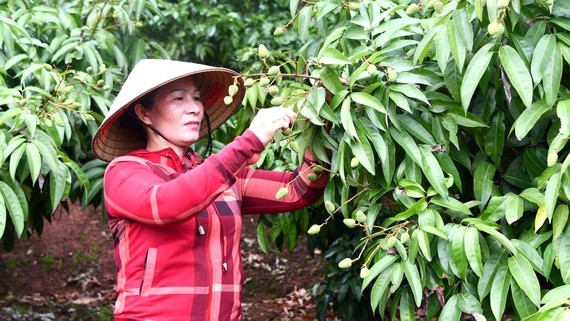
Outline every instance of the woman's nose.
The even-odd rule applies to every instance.
[[[186,113],[191,114],[197,114],[201,111],[202,105],[200,101],[197,101],[193,99],[190,99],[185,109]]]

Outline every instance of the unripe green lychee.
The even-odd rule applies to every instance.
[[[507,8],[509,4],[509,0],[498,0],[496,5],[499,10]]]
[[[284,33],[285,29],[284,27],[279,27],[275,29],[273,35],[277,37],[282,35]]]
[[[404,232],[400,235],[400,239],[401,243],[405,243],[409,241],[410,237],[408,232]]]
[[[282,104],[283,102],[283,98],[281,97],[274,97],[271,101],[271,105],[276,106],[278,106]]]
[[[355,2],[349,2],[347,5],[349,9],[355,11],[359,9],[359,4]]]
[[[267,74],[271,76],[275,76],[275,75],[279,74],[280,70],[281,69],[277,66],[271,66],[268,70]]]
[[[443,7],[444,7],[443,3],[440,1],[436,1],[434,4],[434,11],[439,14],[440,13],[443,11]]]
[[[407,7],[406,11],[405,11],[407,15],[412,15],[418,12],[419,11],[419,7],[416,3],[412,3]]]
[[[237,93],[239,89],[237,85],[233,84],[229,86],[228,91],[229,96],[233,97]]]
[[[327,200],[324,204],[325,204],[325,208],[329,214],[332,214],[335,210],[335,206],[332,202]]]
[[[363,267],[360,272],[360,277],[363,279],[369,276],[371,272],[370,271],[368,268],[364,267]]]
[[[360,164],[359,160],[357,159],[359,158],[353,157],[351,160],[350,164],[351,168],[355,168],[359,166]]]
[[[224,100],[224,104],[227,105],[228,105],[232,104],[233,100],[234,99],[230,96],[225,96],[223,102]]]
[[[265,77],[261,77],[259,80],[259,85],[263,87],[268,86],[270,82],[269,78]]]
[[[286,196],[289,192],[288,188],[284,187],[281,187],[276,194],[275,198],[278,200],[279,200]]]
[[[343,222],[347,227],[351,228],[354,228],[356,225],[356,221],[353,219],[349,218],[345,218],[344,220],[343,218]]]
[[[362,223],[366,222],[367,218],[366,214],[363,211],[359,210],[356,213],[355,217],[358,222]]]
[[[252,86],[253,86],[254,82],[255,81],[251,78],[246,78],[248,79],[245,79],[244,83],[245,87],[249,87],[248,88]]]
[[[84,114],[83,116],[86,121],[95,121],[95,118],[90,114]]]
[[[492,21],[488,26],[488,31],[491,36],[496,39],[500,38],[503,35],[504,31],[504,26],[496,21]]]
[[[317,174],[319,174],[323,172],[323,168],[320,166],[317,165],[313,167],[313,172]]]
[[[390,70],[392,71],[389,71],[387,76],[389,81],[392,82],[394,82],[397,78],[398,75],[396,71],[394,70]]]
[[[316,224],[315,224],[311,226],[308,231],[308,234],[312,235],[316,234],[320,232],[321,226]]]
[[[318,178],[317,174],[313,173],[309,173],[307,176],[308,180],[313,182],[317,180]]]
[[[279,94],[279,90],[280,91],[278,86],[274,85],[271,85],[268,89],[269,94],[272,96],[277,96],[275,95]]]
[[[377,69],[376,65],[372,64],[369,64],[367,68],[367,72],[371,75],[375,75],[377,73]]]
[[[352,260],[350,258],[346,258],[344,259],[338,263],[338,267],[343,269],[347,269],[351,267],[352,265]]]
[[[258,54],[259,58],[264,59],[266,59],[269,55],[269,53],[265,45],[261,44],[258,47]]]
[[[389,248],[395,247],[394,246],[397,240],[395,236],[391,236],[389,237],[388,238],[386,242],[386,246]]]
[[[299,152],[299,146],[297,142],[293,141],[289,144],[289,148],[293,151],[297,153]]]

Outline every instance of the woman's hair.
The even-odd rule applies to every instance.
[[[120,125],[123,127],[133,128],[139,135],[146,137],[146,133],[142,126],[141,121],[135,113],[134,108],[137,104],[141,104],[145,109],[152,109],[154,105],[154,100],[156,92],[154,90],[147,93],[133,102],[127,109],[119,119]]]

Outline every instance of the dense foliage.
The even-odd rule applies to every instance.
[[[371,313],[401,320],[414,320],[421,309],[428,319],[459,320],[464,313],[479,319],[500,319],[505,313],[530,320],[555,320],[568,318],[570,291],[570,230],[568,226],[570,187],[570,150],[566,144],[570,136],[570,99],[568,69],[570,61],[570,3],[563,1],[387,1],[340,2],[332,1],[307,2],[291,1],[291,25],[305,45],[287,59],[266,54],[263,45],[259,52],[265,67],[248,93],[248,105],[260,104],[255,99],[274,95],[270,103],[288,105],[302,116],[292,134],[278,140],[265,156],[273,161],[272,153],[295,159],[297,147],[309,146],[321,160],[329,164],[332,175],[323,202],[328,214],[308,230],[310,234],[322,233],[320,240],[331,263],[328,283],[321,288],[323,303],[333,302],[339,314],[358,320],[369,318]],[[303,226],[303,216],[291,215],[284,219],[274,219],[268,238],[290,240],[294,225]],[[371,310],[356,307],[362,291]],[[269,89],[275,84],[279,91]]]

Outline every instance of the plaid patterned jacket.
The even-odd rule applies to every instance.
[[[114,238],[115,258],[118,272],[117,281],[118,296],[114,312],[116,320],[241,320],[241,291],[244,279],[240,245],[242,220],[240,215],[285,212],[304,207],[317,200],[322,194],[328,176],[323,173],[314,183],[298,173],[308,173],[312,155],[307,152],[304,163],[292,173],[254,170],[245,166],[247,160],[265,148],[252,132],[247,131],[216,154],[203,161],[192,152],[182,160],[170,149],[155,152],[137,151],[112,161],[107,168],[104,181],[105,199],[109,223]],[[275,199],[276,191],[285,185],[290,189],[287,196],[279,200]]]

